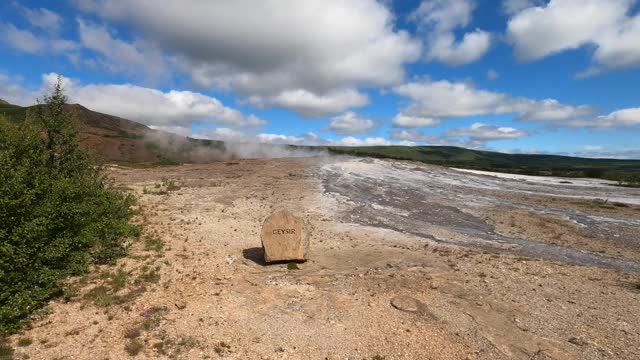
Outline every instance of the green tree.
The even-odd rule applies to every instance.
[[[44,97],[44,103],[28,113],[26,120],[17,124],[0,119],[0,324],[0,334],[15,331],[30,314],[53,296],[60,294],[62,278],[82,273],[93,263],[106,263],[126,254],[126,238],[139,235],[139,229],[131,224],[133,197],[110,189],[104,173],[80,147],[77,127],[65,106],[66,99],[60,79],[50,94]]]

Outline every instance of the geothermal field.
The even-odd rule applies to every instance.
[[[237,161],[139,169],[114,166],[109,169],[115,186],[138,196],[141,213],[136,220],[144,226],[144,235],[132,245],[129,257],[70,282],[70,292],[49,306],[49,315],[15,338],[29,337],[34,344],[16,350],[16,356],[44,359],[118,359],[136,355],[141,358],[234,359],[639,359],[640,355],[640,189],[619,187],[602,180],[526,177],[459,170],[413,162],[334,156],[306,158]],[[309,261],[297,264],[264,264],[260,238],[262,221],[276,209],[287,209],[305,221],[310,237]]]

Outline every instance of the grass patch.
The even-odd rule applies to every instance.
[[[156,164],[160,166],[176,166],[181,164],[181,163],[171,158],[165,156],[161,156]]]
[[[84,297],[85,299],[93,301],[95,305],[103,307],[107,307],[112,305],[119,304],[123,303],[123,297],[113,294],[109,288],[104,285],[100,285],[90,290]]]
[[[63,299],[66,303],[71,301],[78,296],[79,292],[79,288],[76,286],[70,285],[68,285],[63,288]]]
[[[159,354],[163,355],[167,355],[167,349],[171,344],[171,342],[169,341],[161,341],[154,344],[153,343],[153,347]]]
[[[110,274],[111,279],[110,282],[112,289],[116,291],[123,289],[126,285],[129,274],[130,273],[122,269],[118,269],[117,272]]]
[[[20,338],[17,343],[18,346],[21,347],[26,347],[32,344],[33,342],[33,340],[32,339],[27,337],[28,338]]]
[[[197,339],[191,336],[186,336],[188,337],[182,337],[177,343],[178,346],[188,349],[191,349],[199,345]],[[230,350],[230,346],[225,344],[226,348]],[[224,342],[220,343],[224,345]]]
[[[298,270],[300,269],[296,263],[292,262],[291,262],[287,264],[287,269],[290,270]]]
[[[154,307],[147,310],[142,314],[145,318],[140,325],[140,328],[146,331],[150,331],[158,327],[163,319],[163,315],[167,312],[167,308],[158,308]]]
[[[163,178],[161,182],[153,184],[153,190],[146,187],[143,188],[143,194],[160,195],[165,195],[170,192],[179,190],[182,186],[179,186],[175,180]]]
[[[144,348],[144,347],[143,343],[137,340],[131,340],[125,344],[125,351],[131,356],[137,356]]]
[[[136,280],[136,284],[145,283],[155,283],[159,282],[160,279],[159,266],[153,269],[150,269],[147,265],[143,266],[141,272]]]
[[[181,187],[177,184],[175,180],[167,179],[162,179],[162,186],[168,191],[176,191],[180,189]]]
[[[137,326],[130,328],[125,331],[124,336],[126,338],[132,340],[137,338],[140,337],[141,333],[141,331],[139,327]]]
[[[2,339],[0,339],[0,360],[12,360],[13,358],[14,353],[14,349],[10,346],[6,340]]]
[[[154,251],[159,253],[163,251],[164,247],[164,242],[156,235],[151,235],[149,234],[145,236],[144,241],[145,250],[148,251]]]

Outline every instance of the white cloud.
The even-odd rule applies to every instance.
[[[433,126],[439,124],[439,120],[431,118],[420,117],[416,116],[410,116],[400,113],[394,117],[393,121],[393,125],[397,127],[409,128],[413,128]]]
[[[256,96],[249,98],[249,102],[254,105],[263,106],[266,104],[275,105],[290,109],[305,117],[323,117],[347,110],[347,109],[365,106],[368,102],[368,96],[353,89],[334,90],[320,96],[303,89],[285,91],[273,97]]]
[[[490,80],[494,80],[498,78],[499,77],[499,73],[496,71],[492,69],[491,69],[487,71],[487,78]]]
[[[364,133],[368,131],[374,126],[374,122],[370,119],[363,118],[353,112],[348,112],[332,118],[326,130],[332,131],[339,134],[345,135],[360,134]]]
[[[417,21],[420,26],[424,27],[431,28],[437,32],[448,32],[456,28],[468,26],[472,19],[472,13],[475,8],[475,2],[472,0],[452,0],[448,1],[442,0],[423,0],[418,7],[410,16]]]
[[[626,68],[640,65],[640,45],[638,45],[640,37],[640,15],[636,15],[635,17],[625,20],[618,28],[602,33],[599,37],[597,41],[598,46],[594,55],[596,62],[610,68]]]
[[[101,55],[101,62],[110,72],[136,74],[143,73],[151,78],[163,77],[168,73],[166,64],[163,55],[156,49],[151,46],[140,41],[136,43],[131,43],[115,38],[105,26],[94,24],[81,19],[77,19],[80,40],[83,46]]]
[[[51,49],[55,52],[62,53],[66,53],[66,55],[70,55],[69,52],[79,50],[80,45],[74,41],[70,40],[62,39],[51,39],[50,42]]]
[[[476,31],[466,33],[461,42],[456,44],[455,36],[451,33],[442,34],[435,38],[427,54],[427,59],[440,61],[452,66],[462,65],[474,62],[481,58],[489,49],[491,44],[491,36],[488,32],[481,30],[474,30]]]
[[[561,123],[560,126],[600,129],[614,129],[624,127],[640,126],[640,108],[628,108],[615,111],[609,114],[599,116],[594,119],[585,120],[581,119],[573,120]]]
[[[249,144],[258,143],[267,144],[321,146],[375,146],[398,145],[414,146],[416,143],[412,141],[390,141],[381,137],[374,137],[358,138],[351,136],[335,139],[324,139],[313,133],[308,133],[297,136],[284,134],[270,133],[262,133],[253,135],[227,128],[219,128],[212,130],[202,131],[192,136],[198,138],[220,140],[230,142],[237,142]]]
[[[555,121],[571,119],[593,113],[594,109],[584,105],[576,107],[562,104],[553,99],[536,100],[520,97],[513,97],[507,94],[478,89],[468,83],[454,83],[444,80],[439,81],[423,80],[424,81],[410,83],[395,87],[394,91],[398,94],[409,98],[413,102],[402,112],[408,115],[429,118],[451,118],[481,115],[493,115],[513,113],[519,114],[519,120],[528,121]]]
[[[256,136],[257,141],[261,143],[282,144],[301,144],[305,139],[302,137],[293,136],[289,135],[275,134],[263,133]]]
[[[390,132],[392,139],[398,140],[418,142],[423,142],[430,143],[437,140],[439,137],[424,134],[424,132],[414,129],[409,130],[399,130]]]
[[[350,136],[337,140],[331,141],[331,145],[342,146],[384,146],[393,145],[390,141],[384,138],[380,137],[368,137],[363,139],[357,138]]]
[[[640,50],[637,44],[640,33],[640,15],[629,15],[635,0],[551,0],[546,6],[527,8],[516,13],[508,22],[507,35],[515,47],[516,54],[520,59],[531,61],[564,51],[591,45],[595,47],[593,58],[595,64],[578,76],[587,76],[597,74],[607,69],[625,68],[640,65]]]
[[[19,84],[19,79],[13,78],[5,74],[0,73],[0,99],[4,100],[12,104],[17,105],[23,106],[30,105],[34,104],[38,93],[29,91]]]
[[[47,42],[34,34],[31,31],[20,29],[12,24],[3,24],[1,31],[1,36],[7,44],[13,48],[27,53],[36,54],[42,53],[47,47]]]
[[[521,106],[519,120],[528,121],[559,121],[573,119],[580,117],[594,114],[595,109],[587,105],[575,106],[565,105],[554,99],[543,99],[545,100],[536,101],[528,100],[523,102]]]
[[[452,66],[467,64],[480,59],[489,49],[491,45],[491,33],[478,29],[464,34],[462,40],[458,42],[455,37],[454,30],[469,26],[476,3],[472,0],[423,0],[418,8],[411,14],[411,18],[418,23],[419,32],[425,34],[428,47],[426,56],[428,60],[440,61]]]
[[[40,28],[46,31],[57,33],[60,30],[64,22],[61,16],[54,12],[45,8],[40,8],[32,9],[28,8],[18,5],[27,20],[32,26]]]
[[[304,138],[306,139],[306,143],[309,144],[314,144],[321,143],[323,140],[316,134],[312,132],[307,132],[309,133],[304,134]]]
[[[63,54],[69,56],[75,51],[79,49],[79,44],[73,41],[50,36],[42,36],[34,34],[32,31],[18,28],[10,23],[5,24],[0,24],[0,39],[9,46],[17,50],[27,53],[36,55],[49,54]]]
[[[76,102],[93,110],[122,117],[148,125],[165,126],[185,126],[192,123],[204,123],[226,124],[236,126],[261,126],[267,123],[253,115],[244,116],[240,111],[224,106],[218,99],[194,92],[173,90],[165,92],[154,89],[127,84],[119,85],[107,84],[109,85],[96,84],[82,85],[68,78],[63,78],[63,84],[70,102]],[[42,76],[45,86],[55,83],[58,74],[53,73]]]
[[[158,7],[154,2],[131,0],[77,0],[77,4],[80,8],[105,18],[126,24],[140,31],[146,40],[158,45],[171,56],[175,56],[177,67],[189,74],[198,85],[230,89],[261,103],[289,107],[304,114],[327,113],[333,109],[343,110],[348,105],[359,106],[365,103],[362,96],[353,96],[358,88],[393,85],[403,81],[405,74],[403,65],[416,60],[420,56],[421,45],[406,32],[394,29],[394,16],[384,4],[374,0],[352,0],[260,1],[244,0],[228,1],[168,0]]]
[[[592,151],[603,150],[604,148],[603,146],[597,145],[586,145],[582,148],[586,151]]]
[[[465,140],[451,139],[446,136],[440,136],[428,135],[421,131],[416,129],[407,130],[391,131],[391,138],[403,142],[424,143],[428,145],[445,146],[453,146],[477,149],[486,148],[486,141],[480,141],[473,139]]]
[[[444,135],[450,137],[468,137],[472,140],[479,141],[488,141],[497,140],[516,139],[521,138],[529,135],[530,133],[526,131],[520,130],[510,127],[502,127],[490,125],[482,123],[475,123],[467,128],[451,129]]]

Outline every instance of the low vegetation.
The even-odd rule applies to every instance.
[[[225,353],[229,351],[231,347],[226,343],[223,341],[222,341],[215,345],[214,350],[219,356],[223,356]]]
[[[161,183],[155,183],[153,188],[143,188],[143,194],[160,195],[165,195],[171,192],[179,190],[181,187],[177,184],[175,180],[168,179],[164,178]]]
[[[7,341],[1,338],[0,339],[0,360],[9,360],[13,359],[14,351],[14,349],[9,345]]]
[[[158,234],[147,234],[144,238],[144,249],[147,251],[154,251],[158,253],[161,253],[164,249],[164,242],[156,235]]]
[[[144,344],[141,342],[137,340],[131,340],[125,344],[125,351],[131,356],[135,356],[139,354],[144,348]]]
[[[63,295],[63,281],[67,276],[82,274],[92,264],[110,263],[125,254],[127,249],[127,238],[138,237],[140,230],[129,222],[133,215],[134,198],[111,188],[102,170],[79,145],[78,133],[72,117],[65,109],[66,98],[59,81],[52,93],[44,97],[44,104],[31,108],[22,122],[0,120],[0,238],[0,335],[15,332],[27,320],[32,312],[41,307],[53,296]],[[65,298],[76,296],[67,292]]]
[[[33,342],[34,341],[30,338],[20,338],[17,343],[18,346],[21,347],[26,347],[32,344]]]

